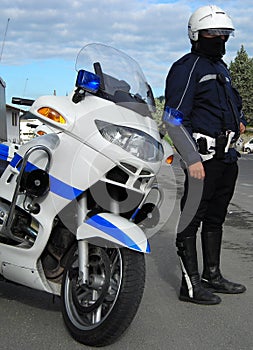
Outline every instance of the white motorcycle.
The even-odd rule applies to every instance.
[[[70,96],[43,96],[34,101],[13,97],[13,103],[30,105],[29,115],[43,122],[51,131],[18,147],[4,144],[0,145],[1,170],[0,185],[0,273],[4,279],[56,295],[61,296],[63,317],[68,330],[77,341],[90,346],[104,346],[114,342],[129,326],[136,313],[142,297],[145,283],[145,253],[151,252],[146,233],[158,226],[159,214],[160,191],[155,182],[164,154],[163,148],[157,126],[151,116],[154,100],[151,89],[136,61],[120,51],[101,44],[89,44],[79,52],[76,63],[77,75],[76,86]]]

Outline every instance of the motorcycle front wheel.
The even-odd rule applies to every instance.
[[[144,254],[124,248],[105,248],[89,245],[89,280],[87,284],[83,285],[79,279],[78,252],[77,247],[73,247],[69,255],[63,277],[61,296],[63,318],[67,328],[74,339],[86,345],[99,347],[111,344],[117,340],[128,327],[132,321],[137,311],[143,295],[145,280],[145,259]]]

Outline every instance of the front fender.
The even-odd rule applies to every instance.
[[[126,247],[133,250],[145,253],[150,253],[150,248],[149,243],[144,233],[140,227],[126,219],[117,215],[110,213],[101,213],[95,215],[88,219],[82,224],[78,227],[77,232],[77,240],[86,240],[91,243],[98,245],[101,245],[109,247]]]

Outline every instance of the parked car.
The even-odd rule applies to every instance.
[[[251,153],[253,152],[253,138],[252,138],[247,142],[245,143],[243,148],[244,152]]]
[[[239,137],[237,141],[236,142],[236,150],[239,151],[243,151],[244,142],[242,137]]]

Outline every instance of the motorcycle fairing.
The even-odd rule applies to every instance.
[[[115,163],[109,162],[107,158],[84,145],[77,140],[74,140],[65,134],[49,134],[37,138],[22,146],[14,156],[9,165],[10,172],[19,172],[21,163],[26,151],[33,146],[42,145],[49,146],[49,149],[53,150],[52,164],[51,164],[49,173],[50,181],[50,193],[70,201],[76,198],[96,181],[105,173],[115,165]],[[45,159],[44,155],[40,156],[41,157],[31,156],[26,166],[26,171],[30,171],[44,167]],[[55,147],[51,146],[50,139],[56,139],[56,143]],[[78,172],[74,172],[70,169],[72,168],[80,170]],[[85,152],[86,156],[82,156],[83,152]],[[9,174],[6,174],[5,178],[8,178]],[[90,164],[94,165],[91,168]],[[0,179],[3,181],[7,179]],[[89,172],[86,171],[90,168]]]
[[[144,233],[140,227],[124,218],[111,213],[101,213],[95,215],[88,219],[81,225],[77,228],[77,240],[86,240],[92,243],[96,242],[100,240],[104,241],[104,245],[108,246],[119,247],[126,247],[130,249],[144,253],[150,253],[150,246],[148,241]]]

